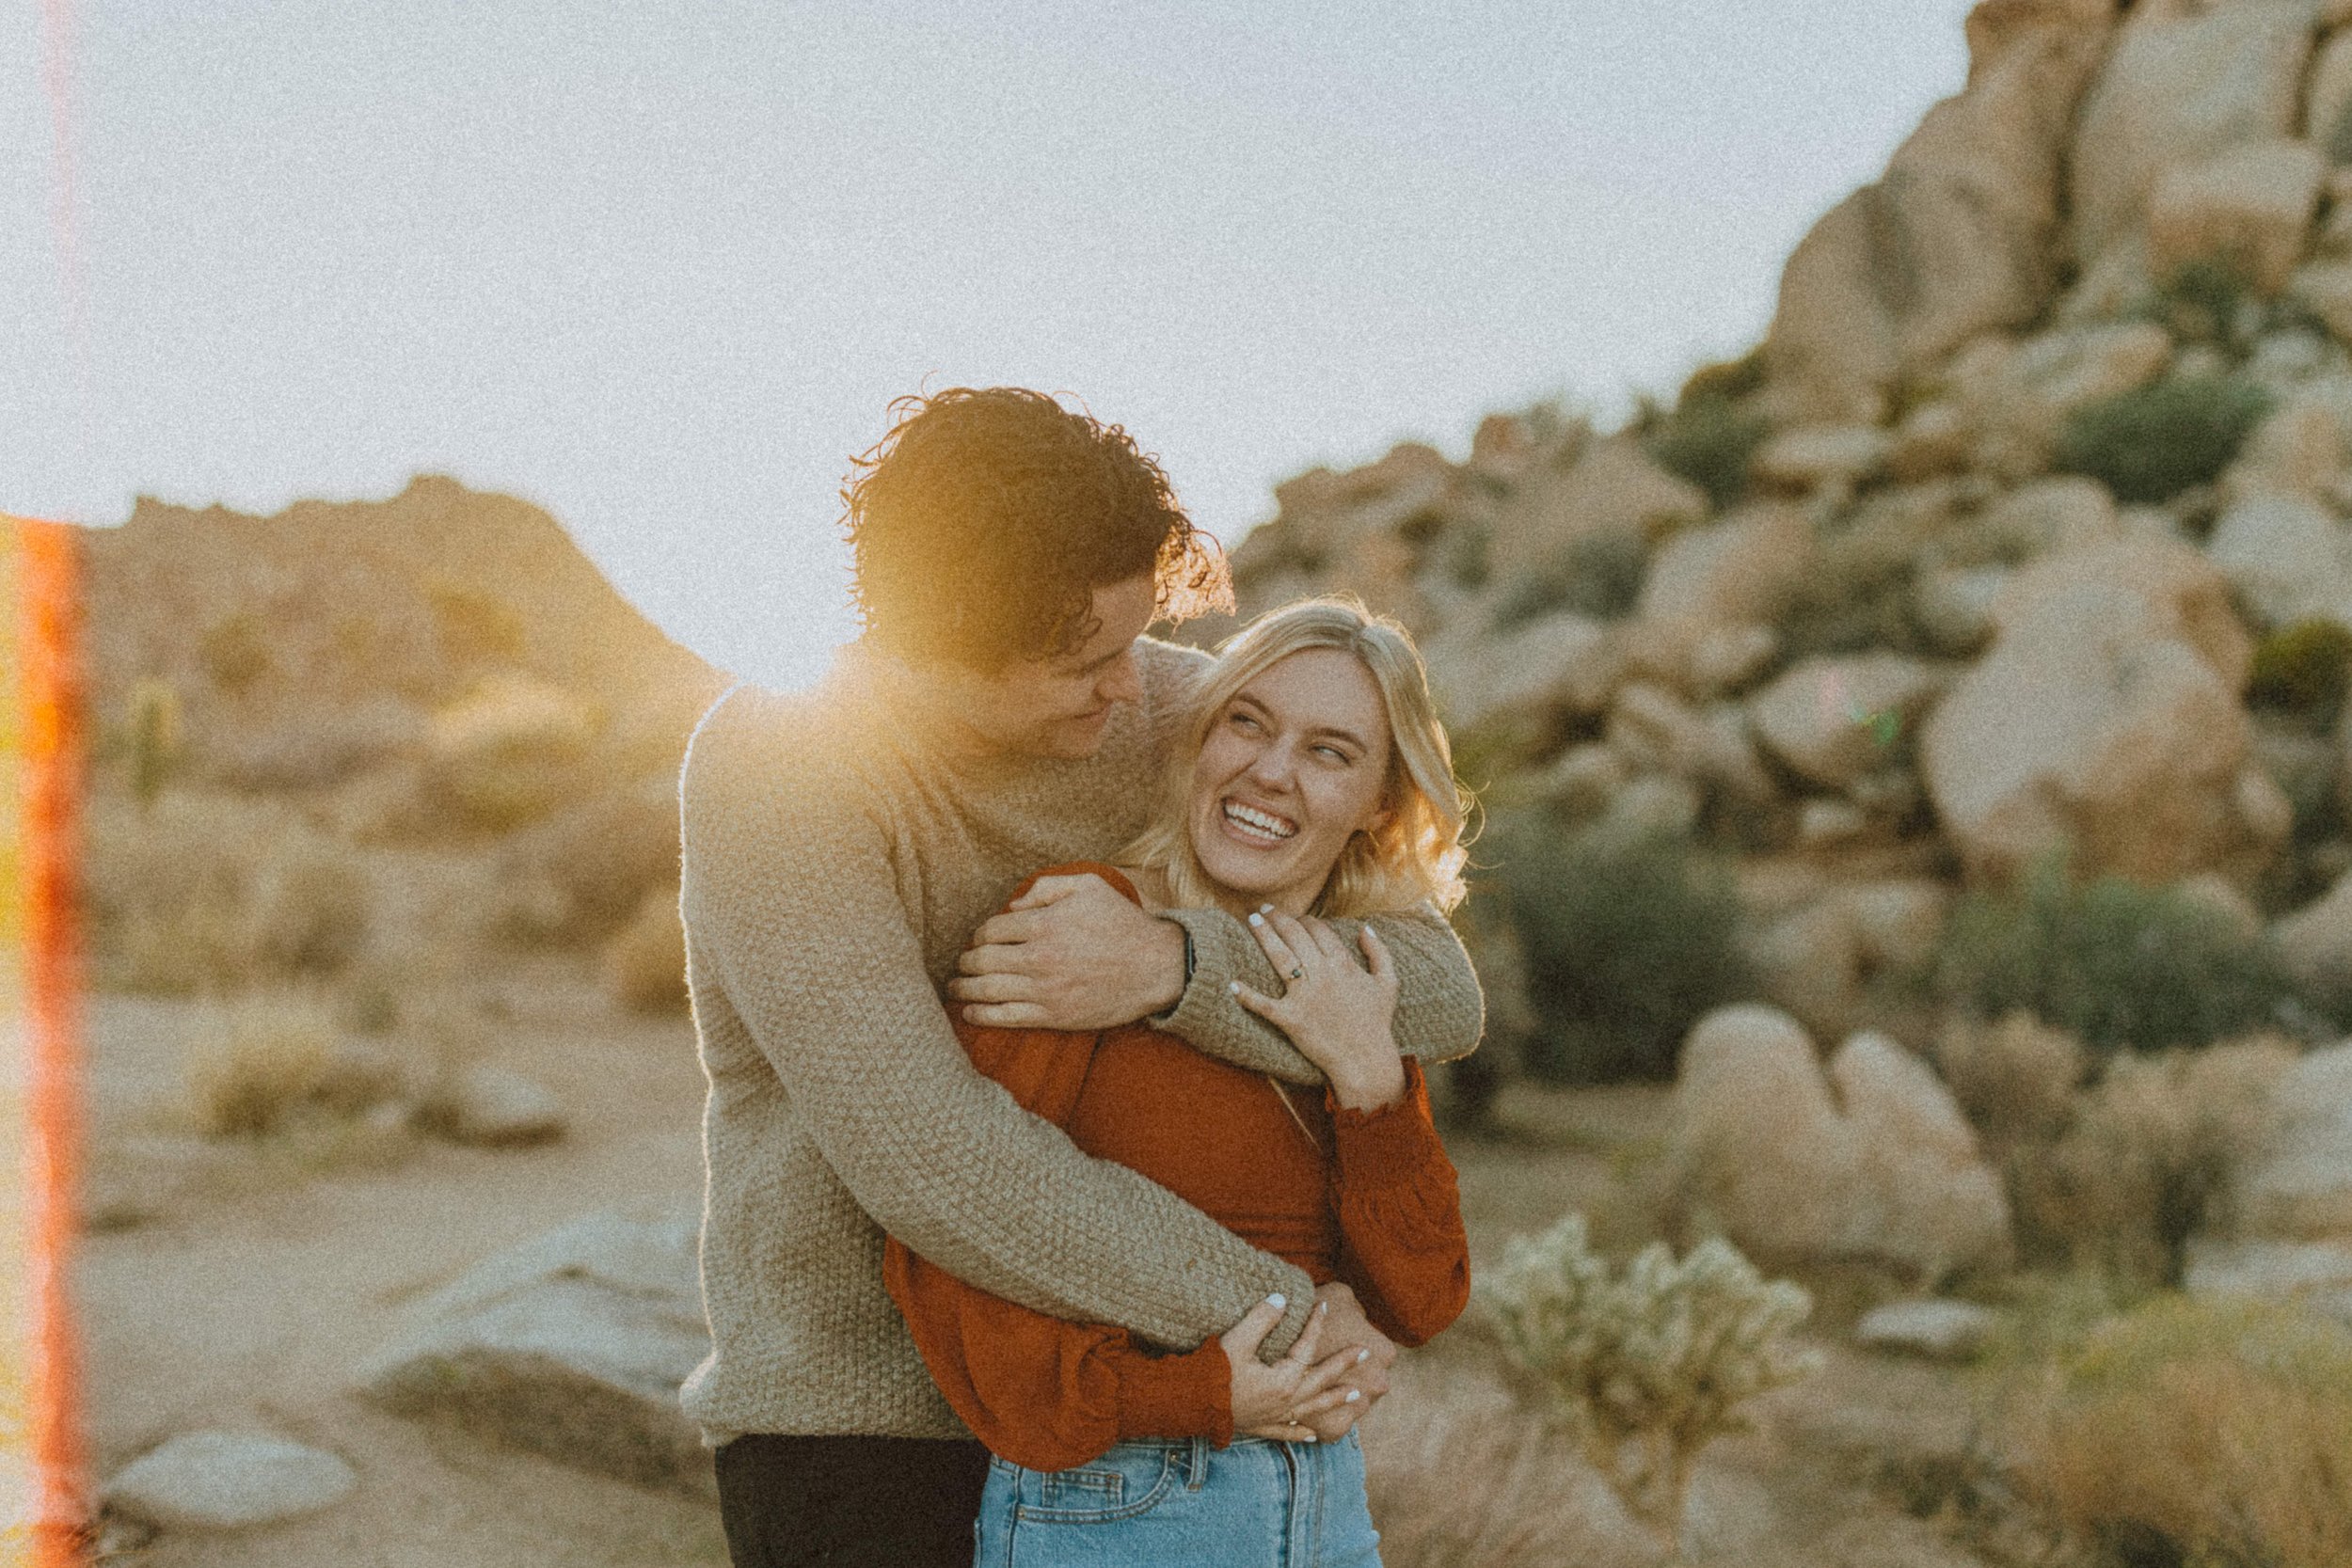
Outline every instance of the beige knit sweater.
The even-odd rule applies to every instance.
[[[1146,695],[1116,711],[1099,753],[1080,762],[977,752],[900,665],[854,646],[813,692],[792,696],[739,684],[697,725],[682,771],[683,892],[690,991],[707,1087],[701,1272],[713,1350],[682,1388],[683,1406],[713,1444],[739,1432],[966,1436],[928,1375],[879,1274],[884,1229],[971,1284],[1069,1320],[1117,1323],[1168,1347],[1193,1348],[1278,1289],[1294,1303],[1277,1343],[1296,1333],[1311,1292],[1307,1276],[1127,1168],[1089,1157],[973,1069],[955,1037],[938,993],[972,931],[1041,865],[1115,854],[1160,799],[1185,683],[1205,656],[1147,640],[1136,647]],[[1243,925],[1219,911],[1186,911],[1198,969],[1168,1026],[1210,1053],[1304,1084],[1321,1077],[1280,1034],[1238,1007],[1226,987],[1236,976],[1272,990],[1274,976]],[[1400,971],[1399,1043],[1428,1061],[1467,1054],[1482,1030],[1482,999],[1465,954],[1442,919],[1426,911],[1376,922]]]

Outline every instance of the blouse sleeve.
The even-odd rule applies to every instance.
[[[1203,1435],[1223,1447],[1232,1441],[1230,1363],[1216,1338],[1188,1353],[1154,1355],[1121,1328],[1065,1322],[977,1289],[887,1237],[882,1270],[886,1287],[905,1320],[930,1372],[953,1409],[993,1453],[1035,1470],[1058,1470],[1084,1464],[1123,1438]],[[1084,1085],[1100,1036],[1072,1032],[978,1028],[957,1022],[957,1032],[978,1071],[1003,1085],[1020,1105],[1058,1126],[1067,1126]]]
[[[1424,1075],[1418,1061],[1406,1059],[1406,1092],[1391,1104],[1368,1111],[1348,1110],[1327,1097],[1335,1135],[1334,1202],[1344,1243],[1343,1271],[1375,1327],[1405,1346],[1420,1346],[1454,1322],[1467,1305],[1470,1289],[1468,1248],[1455,1172],[1434,1128]]]

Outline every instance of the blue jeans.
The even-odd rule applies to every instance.
[[[1121,1442],[1087,1465],[1057,1472],[1033,1471],[992,1455],[976,1531],[977,1568],[1378,1568],[1377,1536],[1368,1513],[1361,1448],[1354,1433],[1328,1445],[1238,1438],[1223,1450],[1200,1438]]]

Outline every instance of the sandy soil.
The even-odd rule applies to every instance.
[[[556,1090],[572,1120],[563,1140],[535,1149],[491,1153],[419,1141],[265,1157],[210,1145],[175,1129],[183,1039],[202,1016],[196,1005],[103,997],[93,1005],[88,1210],[95,1229],[82,1242],[72,1273],[85,1332],[90,1447],[102,1477],[173,1433],[206,1424],[267,1428],[341,1452],[362,1476],[357,1496],[318,1516],[228,1536],[114,1534],[107,1560],[151,1568],[294,1568],[329,1561],[351,1568],[447,1568],[556,1562],[584,1568],[724,1564],[723,1543],[709,1502],[633,1488],[378,1412],[345,1392],[350,1368],[389,1333],[402,1305],[500,1247],[596,1210],[678,1200],[698,1189],[701,1081],[686,1021],[624,1019],[598,997],[585,970],[554,960],[500,982],[507,1016],[491,1056]],[[1903,1515],[1878,1474],[1884,1454],[1908,1447],[1952,1449],[1965,1441],[1940,1373],[1839,1354],[1816,1386],[1778,1397],[1766,1434],[1719,1446],[1705,1483],[1736,1560],[1965,1564],[1931,1528]],[[1515,1089],[1503,1107],[1515,1137],[1456,1146],[1476,1257],[1493,1258],[1508,1234],[1547,1225],[1571,1206],[1606,1204],[1661,1129],[1661,1096],[1642,1088],[1552,1096]],[[1441,1340],[1401,1370],[1398,1401],[1486,1376],[1476,1345]]]

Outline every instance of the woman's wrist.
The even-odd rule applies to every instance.
[[[1348,1058],[1332,1062],[1326,1069],[1333,1101],[1342,1108],[1361,1111],[1376,1110],[1395,1102],[1403,1096],[1406,1085],[1402,1061],[1391,1038],[1384,1036],[1376,1052],[1368,1047],[1350,1053]]]

